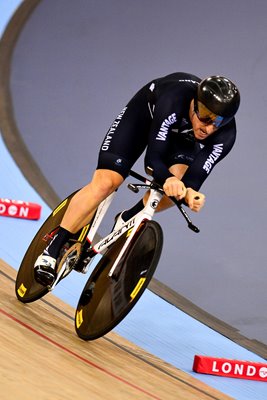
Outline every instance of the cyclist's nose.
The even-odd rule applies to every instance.
[[[206,125],[203,130],[204,130],[204,132],[208,135],[212,134],[216,129],[211,123],[210,125]]]

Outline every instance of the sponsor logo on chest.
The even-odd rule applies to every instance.
[[[156,140],[166,141],[167,135],[169,131],[170,126],[177,122],[177,118],[175,113],[173,113],[164,120],[156,137]]]

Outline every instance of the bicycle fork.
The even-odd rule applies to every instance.
[[[153,217],[157,207],[163,195],[160,191],[154,189],[150,189],[150,192],[148,200],[143,210],[142,210],[135,216],[125,223],[127,225],[134,219],[134,225],[127,239],[122,248],[113,265],[108,274],[108,276],[112,278],[119,263],[124,254],[132,240],[140,225],[144,220],[151,220]]]

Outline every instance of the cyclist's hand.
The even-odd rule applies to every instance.
[[[166,195],[169,196],[173,196],[180,200],[184,198],[186,194],[186,189],[182,181],[181,181],[177,178],[175,176],[167,178],[163,186],[163,189]]]
[[[185,201],[188,205],[191,210],[197,212],[201,210],[204,205],[205,201],[205,195],[192,189],[193,188],[187,188],[185,197]]]

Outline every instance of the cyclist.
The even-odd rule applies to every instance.
[[[204,206],[205,196],[198,191],[216,164],[228,154],[234,145],[236,134],[236,126],[234,117],[238,109],[240,101],[240,95],[235,83],[222,76],[211,76],[202,80],[192,74],[179,72],[155,79],[139,90],[117,117],[109,129],[100,148],[97,167],[90,182],[73,197],[62,220],[59,231],[45,251],[37,259],[34,270],[36,280],[44,285],[52,284],[56,277],[56,261],[61,248],[73,234],[77,232],[91,220],[98,205],[124,181],[133,165],[145,150],[145,168],[163,188],[166,195],[161,201],[158,210],[166,209],[171,203],[167,196],[173,196],[184,201],[192,210],[197,212]],[[117,218],[116,227],[121,224],[143,208],[146,200],[146,196],[131,209],[125,211]]]

